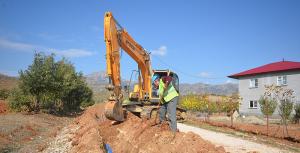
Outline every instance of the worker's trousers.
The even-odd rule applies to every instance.
[[[177,131],[177,127],[176,114],[176,109],[178,101],[179,96],[175,97],[173,99],[166,103],[161,105],[160,109],[159,110],[159,116],[160,122],[165,121],[166,119],[166,114],[168,111],[168,120],[169,118],[171,125],[170,123],[171,127],[170,125],[172,131],[175,132]]]

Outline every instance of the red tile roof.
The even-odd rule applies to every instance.
[[[228,76],[228,77],[232,78],[236,78],[236,79],[243,76],[254,75],[265,73],[275,72],[284,71],[295,70],[299,69],[300,71],[300,62],[284,61],[280,61],[282,62],[277,62],[268,64],[258,67],[245,71],[235,74]]]

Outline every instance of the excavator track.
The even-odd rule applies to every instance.
[[[122,106],[122,104],[120,102],[116,101],[108,101],[107,103],[106,101],[105,110],[105,115],[107,119],[117,121],[124,121],[124,112]]]

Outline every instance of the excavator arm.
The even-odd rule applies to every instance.
[[[104,34],[106,46],[106,53],[107,73],[109,80],[109,84],[107,88],[113,93],[109,99],[109,101],[106,106],[105,110],[105,114],[108,119],[120,121],[124,121],[124,116],[122,110],[121,76],[120,73],[120,47],[137,63],[138,67],[141,72],[141,78],[139,78],[139,100],[148,99],[151,93],[151,77],[152,73],[149,53],[130,36],[126,30],[119,25],[117,21],[113,17],[111,12],[106,12],[104,19]]]

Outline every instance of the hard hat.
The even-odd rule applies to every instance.
[[[161,77],[157,74],[154,74],[152,77],[152,82],[153,82]]]

